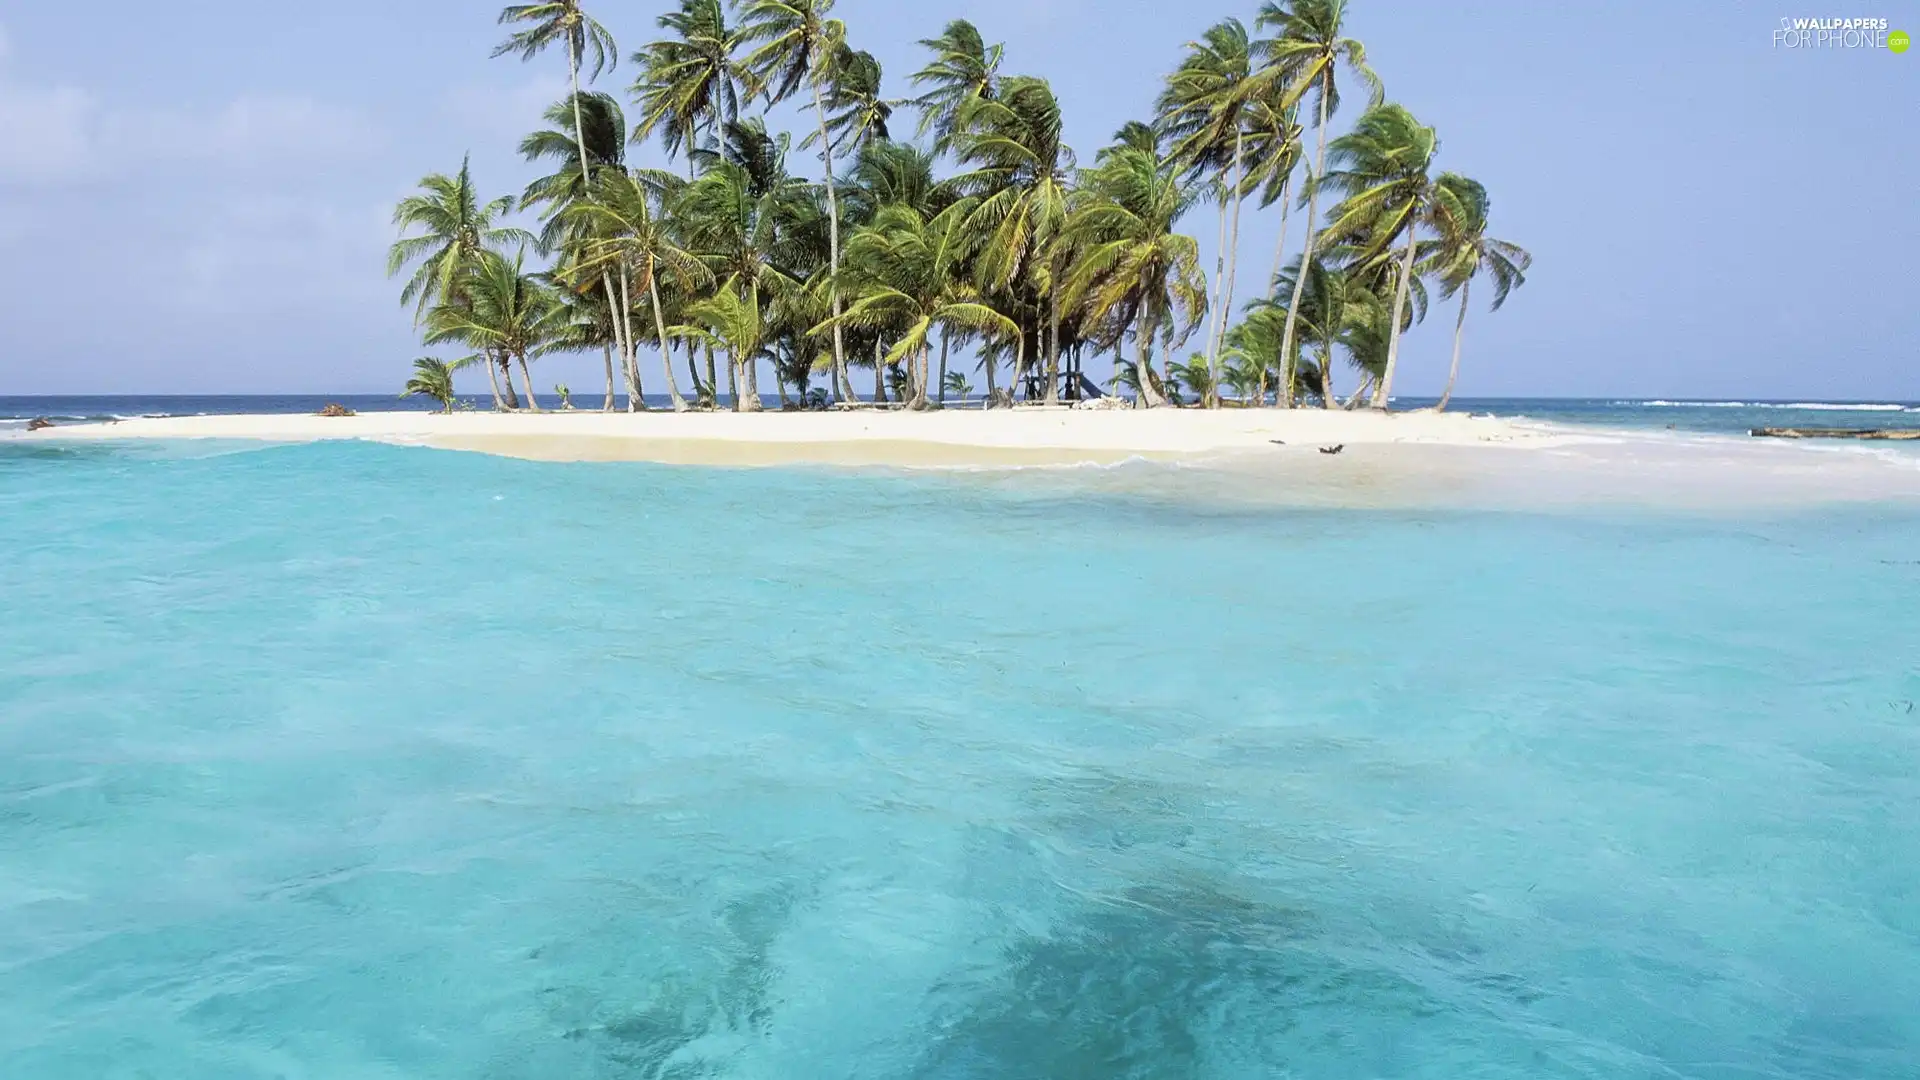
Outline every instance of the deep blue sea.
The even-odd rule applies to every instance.
[[[1920,1062],[1920,513],[1910,504],[1713,513],[1244,508],[997,474],[897,474],[552,463],[364,444],[0,444],[0,1078],[230,1080],[652,1078],[1034,1080],[1330,1078],[1915,1078]],[[1508,411],[1598,422],[1629,408],[1642,425],[1738,428],[1741,409],[1532,403]],[[260,410],[259,401],[90,399],[60,415]],[[1828,423],[1915,423],[1916,413],[1814,411]]]

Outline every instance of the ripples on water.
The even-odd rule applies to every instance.
[[[1829,509],[1761,518],[1230,509],[965,477],[548,465],[375,446],[323,445],[198,456],[0,446],[0,1069],[0,1076],[847,1077],[1905,1076],[1920,1057],[1920,912],[1915,512]]]

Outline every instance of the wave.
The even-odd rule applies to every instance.
[[[1735,401],[1677,401],[1656,399],[1645,401],[1612,401],[1611,405],[1625,407],[1719,408],[1762,409],[1816,411],[1920,412],[1920,407],[1896,403],[1753,402]]]

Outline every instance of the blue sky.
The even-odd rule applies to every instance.
[[[1920,399],[1913,290],[1920,247],[1919,51],[1778,51],[1769,38],[1782,16],[1867,16],[1920,34],[1920,0],[1834,10],[1713,0],[1565,5],[1354,0],[1352,23],[1393,98],[1441,133],[1440,166],[1482,179],[1493,195],[1495,234],[1530,248],[1537,262],[1529,283],[1500,313],[1470,315],[1462,394]],[[383,266],[391,206],[424,172],[453,170],[469,149],[485,189],[516,192],[530,175],[512,147],[563,88],[564,61],[489,60],[495,5],[464,0],[344,0],[300,5],[223,0],[95,1],[0,8],[0,393],[388,392],[421,349]],[[1006,71],[1047,76],[1063,101],[1070,140],[1086,161],[1122,121],[1147,115],[1161,77],[1209,21],[1253,15],[1253,3],[1063,0],[840,0],[852,42],[880,56],[894,97],[923,58],[914,41],[963,16],[1008,45]],[[1431,392],[1444,380],[1452,317],[1438,311],[1407,342],[1403,392]],[[666,0],[604,0],[593,7],[629,53],[649,38]],[[1257,289],[1272,260],[1276,215],[1252,214],[1243,234],[1242,296]],[[592,388],[600,377],[598,357],[548,360],[536,381]],[[1189,222],[1211,257],[1213,218]],[[603,85],[624,89],[635,72],[625,62]]]

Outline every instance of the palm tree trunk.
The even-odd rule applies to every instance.
[[[1289,181],[1283,181],[1279,200],[1282,206],[1279,234],[1275,249],[1273,268],[1262,294],[1270,298],[1282,268],[1289,222],[1290,201],[1289,196]],[[1259,403],[1265,405],[1268,367],[1262,364],[1259,374]],[[1276,387],[1276,404],[1282,399],[1283,391]]]
[[[713,404],[717,408],[719,404],[717,376],[717,371],[714,358],[714,351],[710,343],[704,346],[704,354],[706,370],[706,381]]]
[[[885,366],[883,360],[882,343],[877,338],[874,345],[873,364],[875,375],[875,391],[873,399],[874,403],[879,404],[888,403],[885,384],[886,380]]]
[[[943,405],[946,399],[947,387],[950,332],[943,328],[941,340],[942,344],[940,356],[937,399]]]
[[[523,352],[517,356],[527,393],[527,406],[530,411],[538,413],[544,411],[538,403],[534,385],[531,381],[530,371],[526,357]]]
[[[1322,375],[1323,409],[1331,410],[1336,407],[1337,396],[1334,386],[1334,338],[1329,335],[1324,338],[1322,349]]]
[[[741,375],[741,389],[736,399],[736,407],[738,411],[753,413],[763,411],[764,407],[759,394],[757,380],[757,363],[755,359],[750,358],[737,362]]]
[[[1370,405],[1373,409],[1384,410],[1388,409],[1398,358],[1402,320],[1409,294],[1417,231],[1411,210],[1407,222],[1408,238],[1401,265],[1390,326],[1388,356],[1383,374],[1376,386]]]
[[[1058,404],[1059,346],[1060,314],[1057,287],[1049,285],[1049,325],[1046,364],[1046,384],[1043,400],[1049,406]],[[1057,283],[1058,277],[1050,275],[1052,281]]]
[[[1234,180],[1231,237],[1228,250],[1227,275],[1223,292],[1223,303],[1217,341],[1210,364],[1211,394],[1211,407],[1218,408],[1222,405],[1219,392],[1220,378],[1219,362],[1229,324],[1237,288],[1237,254],[1242,206],[1244,199],[1243,129],[1236,123],[1236,132],[1233,173]]]
[[[1318,226],[1317,205],[1320,184],[1325,170],[1329,97],[1331,90],[1331,68],[1326,75],[1327,82],[1321,89],[1315,170],[1310,177],[1307,238],[1284,329],[1281,354],[1283,358],[1291,355],[1297,328],[1297,314],[1316,246]],[[1293,389],[1290,384],[1283,388],[1284,407],[1293,408]]]
[[[727,364],[729,379],[729,392],[732,410],[737,412],[742,411],[742,401],[739,377],[739,365],[732,351],[728,349]]]
[[[517,391],[514,385],[512,372],[511,357],[502,352],[498,360],[505,387],[507,406],[510,411],[518,411],[521,407]]]
[[[1209,320],[1207,327],[1206,352],[1205,362],[1209,371],[1213,370],[1215,361],[1214,352],[1226,303],[1223,296],[1225,280],[1225,261],[1227,245],[1228,203],[1224,186],[1220,192],[1218,242],[1214,281],[1210,287]],[[1204,394],[1202,404],[1208,404]]]
[[[714,397],[713,393],[702,380],[697,362],[698,354],[698,349],[694,341],[688,340],[688,360],[690,379],[693,385],[696,399],[710,402]]]
[[[649,294],[662,356],[663,369],[669,390],[673,412],[686,412],[688,406],[678,387],[672,367],[672,355],[661,302],[657,286],[657,268],[650,266],[648,274]],[[690,367],[692,354],[691,348],[689,353]]]
[[[996,384],[997,361],[995,355],[990,351],[986,351],[982,357],[986,381],[986,398],[983,408],[991,408],[997,391]]]
[[[602,412],[613,412],[615,403],[615,383],[613,358],[614,346],[612,342],[603,342],[603,354],[605,366],[606,389]]]
[[[850,398],[852,386],[846,376],[841,299],[838,290],[838,277],[840,266],[840,243],[837,192],[833,169],[833,146],[828,129],[819,76],[817,72],[810,80],[821,142],[824,167],[824,184],[828,199],[830,252],[829,285],[833,323],[834,364],[836,377],[846,384]]]
[[[1015,363],[1011,378],[1017,385],[1024,374],[1026,363],[1026,351],[1027,339],[1025,327],[1021,326],[1017,338]],[[1010,388],[1010,398],[1014,389]]]
[[[623,361],[624,376],[628,393],[628,412],[646,412],[645,396],[637,356],[637,341],[634,333],[630,279],[627,267],[622,259],[619,275],[620,279],[619,300],[620,316],[616,323],[621,329],[624,350]]]
[[[505,406],[500,386],[499,375],[493,357],[489,355],[483,357],[483,364],[486,368],[489,376],[495,411],[501,411]]]
[[[1457,320],[1449,376],[1444,392],[1435,408],[1436,412],[1444,411],[1449,404],[1455,388],[1459,371],[1464,326],[1468,305],[1468,297],[1471,281],[1470,279],[1461,286],[1461,305]]]
[[[1273,267],[1264,292],[1270,296],[1283,266],[1285,248],[1289,225],[1290,199],[1290,179],[1282,185],[1280,196],[1282,207],[1279,232],[1274,254]]]
[[[1151,364],[1153,336],[1157,327],[1157,319],[1150,313],[1137,316],[1135,329],[1136,345],[1136,373],[1138,378],[1141,405],[1148,408],[1163,407],[1167,402],[1153,381]]]

